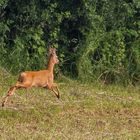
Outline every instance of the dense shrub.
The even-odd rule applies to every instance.
[[[119,0],[115,1],[109,0],[87,0],[89,1],[81,0],[67,0],[63,1],[53,0],[52,1],[48,0],[0,0],[0,65],[8,69],[13,73],[24,70],[36,70],[45,68],[47,61],[47,53],[48,45],[51,44],[58,49],[58,53],[60,61],[59,68],[56,70],[62,72],[67,75],[78,78],[83,81],[88,80],[102,80],[109,83],[116,82],[122,82],[126,83],[139,81],[140,73],[140,21],[140,4],[139,0]]]

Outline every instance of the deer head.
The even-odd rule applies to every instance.
[[[52,62],[52,63],[57,64],[59,63],[58,57],[56,53],[56,49],[51,47],[49,49],[49,57],[51,58]]]

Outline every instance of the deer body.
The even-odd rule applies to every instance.
[[[5,96],[3,103],[2,101],[2,106],[4,106],[7,101],[9,97],[9,96],[13,95],[16,89],[23,88],[38,87],[42,87],[53,91],[57,97],[58,98],[60,97],[59,92],[59,88],[58,90],[57,84],[54,83],[54,77],[53,73],[54,65],[58,63],[59,61],[56,54],[56,50],[52,48],[50,48],[49,51],[49,59],[48,66],[46,70],[34,71],[28,71],[22,72],[19,76],[17,83],[16,82],[15,86],[12,86],[9,90],[6,97]]]
[[[28,85],[30,87],[51,87],[53,83],[53,74],[51,73],[47,70],[42,70],[40,71],[33,71],[35,72],[30,71],[24,72],[20,74],[18,81],[20,83]]]

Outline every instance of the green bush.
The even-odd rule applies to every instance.
[[[5,68],[16,74],[19,71],[44,69],[46,65],[47,61],[46,55],[49,44],[51,44],[57,48],[60,61],[59,67],[57,68],[57,72],[61,71],[64,74],[85,81],[101,80],[107,83],[134,83],[139,81],[140,73],[140,65],[139,61],[140,55],[139,43],[140,33],[140,17],[139,19],[140,4],[139,0],[128,1],[124,0],[113,1],[111,0],[100,0],[96,1],[92,0],[87,1],[83,0],[61,1],[55,0],[51,1],[45,0],[28,0],[23,1],[19,0],[1,0],[0,5],[0,65]]]

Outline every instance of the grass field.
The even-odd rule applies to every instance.
[[[97,84],[97,85],[91,83],[89,84],[81,84],[75,81],[65,80],[67,81],[59,82],[58,81],[61,92],[61,100],[58,100],[52,92],[44,89],[33,88],[28,90],[18,90],[15,95],[10,98],[9,101],[4,108],[0,107],[0,139],[3,140],[139,140],[140,138],[140,88],[136,87],[128,86],[129,87],[106,86]],[[1,79],[0,92],[0,96],[1,100],[4,95],[8,89],[9,86],[4,84],[5,80]],[[14,80],[7,80],[10,84],[14,83]]]

